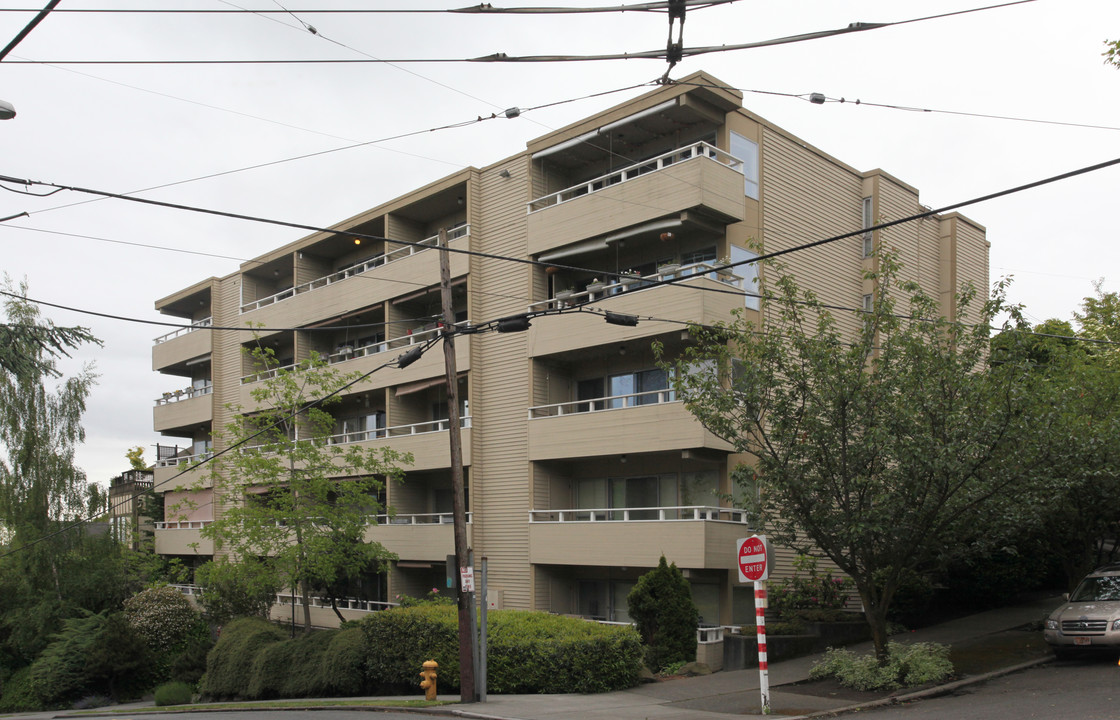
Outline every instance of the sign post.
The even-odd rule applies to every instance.
[[[765,611],[767,607],[767,582],[771,564],[769,558],[769,546],[765,536],[756,535],[737,540],[737,561],[740,583],[754,582],[761,702],[762,714],[767,715],[771,713],[768,672],[767,647],[765,629]]]

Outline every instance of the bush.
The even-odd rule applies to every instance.
[[[698,609],[692,600],[690,585],[675,564],[670,565],[662,555],[657,568],[640,577],[628,596],[628,612],[635,622],[640,636],[645,647],[646,663],[651,670],[659,670],[678,661],[690,662],[696,660],[696,630],[699,619]]]
[[[124,602],[124,611],[130,625],[151,649],[161,654],[177,652],[185,648],[190,638],[207,631],[201,615],[176,587],[166,586],[145,589]]]
[[[117,700],[138,695],[151,684],[153,659],[144,642],[137,636],[121,613],[110,614],[104,613],[66,620],[63,629],[32,665],[30,671],[31,689],[44,707],[59,707],[83,696],[96,693],[105,694]]]
[[[818,574],[816,559],[806,555],[799,555],[793,563],[796,572],[792,577],[771,583],[768,595],[769,607],[782,621],[791,622],[800,620],[812,622],[831,622],[841,619],[841,613],[853,584],[850,578],[833,577],[827,570],[823,575]]]
[[[39,698],[33,689],[31,679],[31,668],[27,666],[16,671],[4,682],[2,696],[0,696],[0,713],[13,713],[40,710],[42,706]]]
[[[185,682],[173,681],[160,686],[155,690],[154,697],[155,706],[181,705],[190,703],[192,699],[193,694],[191,686]]]
[[[366,673],[367,644],[360,626],[342,628],[338,633],[333,635],[321,661],[319,683],[325,696],[358,696],[372,694],[373,689]]]
[[[199,685],[199,692],[207,698],[234,698],[244,696],[251,682],[254,659],[265,646],[285,640],[285,634],[280,628],[261,618],[247,617],[234,620],[225,626],[219,639],[207,657],[206,671]]]
[[[858,690],[891,690],[941,681],[953,675],[954,669],[948,657],[950,647],[933,643],[900,644],[891,642],[888,646],[888,661],[881,666],[873,654],[858,656],[845,649],[830,648],[823,659],[810,670],[810,680],[834,676],[843,686]]]
[[[220,627],[236,617],[254,616],[266,619],[280,585],[275,572],[268,564],[248,558],[235,563],[224,558],[201,565],[196,572],[196,580],[203,590],[199,600],[209,620]]]
[[[505,610],[489,613],[488,689],[495,693],[520,693],[601,692],[627,688],[637,684],[642,654],[640,641],[633,628],[601,625],[577,619],[526,611]],[[419,669],[425,660],[434,659],[439,665],[439,686],[450,692],[457,689],[459,679],[457,614],[455,608],[431,605],[378,612],[361,621],[368,655],[367,670],[373,692],[418,693]]]

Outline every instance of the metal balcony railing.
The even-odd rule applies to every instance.
[[[327,438],[327,444],[347,444],[389,438],[394,438],[440,432],[449,430],[450,420],[439,420],[361,431],[349,432],[333,435]],[[466,429],[471,427],[471,416],[462,416],[460,420],[460,427]]]
[[[192,386],[182,389],[163,393],[162,398],[155,399],[155,405],[159,406],[206,395],[212,394],[213,390],[213,382],[207,381],[204,385],[196,387]]]
[[[635,407],[647,405],[654,405],[676,401],[676,392],[670,388],[651,391],[612,396],[531,407],[527,411],[530,420],[536,419]]]
[[[438,235],[436,235],[374,257],[362,262],[296,286],[282,290],[274,294],[241,305],[240,312],[246,313],[298,295],[335,284],[373,269],[411,256],[438,245]],[[464,225],[447,231],[448,241],[469,236],[470,226]]]
[[[202,520],[198,521],[166,521],[154,522],[155,530],[199,530],[211,524],[213,520]]]
[[[388,351],[408,347],[426,342],[440,333],[443,328],[435,327],[421,330],[411,331],[406,335],[359,347],[345,346],[339,350],[327,356],[328,362],[333,364],[369,356]],[[455,324],[456,328],[470,325],[469,321],[463,321]]]
[[[529,510],[529,523],[641,522],[717,521],[747,525],[751,525],[752,520],[747,510],[707,506],[668,506],[662,507],[608,508],[583,508],[540,510]]]
[[[290,364],[273,368],[241,377],[240,381],[243,385],[275,377],[282,371],[292,371],[297,367],[295,363]]]
[[[201,462],[211,457],[213,452],[209,450],[204,452],[185,456],[176,456],[161,458],[156,462],[156,467],[175,467],[186,464],[192,464],[197,462]]]
[[[201,329],[213,326],[213,321],[212,317],[208,317],[193,323],[189,326],[183,327],[157,337],[154,340],[154,344],[157,345],[182,335]]]
[[[656,287],[653,283],[663,280],[679,278],[707,276],[737,289],[747,291],[747,282],[744,278],[722,269],[723,265],[712,261],[685,265],[671,272],[661,272],[646,276],[632,275],[611,279],[598,290],[572,291],[557,291],[553,298],[536,302],[528,306],[529,312],[572,307],[622,294]]]
[[[695,158],[708,158],[741,173],[743,164],[741,160],[718,148],[705,142],[697,142],[595,178],[579,184],[528,202],[528,213],[536,212],[634,179]]]

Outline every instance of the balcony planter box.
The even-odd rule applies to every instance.
[[[554,298],[558,307],[563,307],[568,305],[573,294],[573,290],[562,290],[555,293],[555,297]]]
[[[605,286],[603,282],[592,282],[587,285],[586,289],[588,292],[596,295],[602,292]]]
[[[681,267],[679,263],[670,263],[658,267],[658,272],[662,277],[664,279],[673,275],[679,271]]]

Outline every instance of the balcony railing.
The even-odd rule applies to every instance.
[[[155,530],[199,530],[211,524],[213,520],[203,520],[199,521],[166,521],[154,522]]]
[[[741,509],[706,506],[670,506],[664,507],[608,508],[591,508],[543,510],[529,510],[529,523],[643,522],[686,521],[720,521],[748,525],[752,525],[752,518],[748,512]]]
[[[340,610],[351,610],[365,612],[374,612],[396,607],[400,604],[381,601],[365,600],[354,598],[336,598],[335,602]],[[303,602],[301,596],[288,593],[279,593],[276,597],[276,604],[282,605],[302,607]],[[331,609],[331,598],[316,597],[310,597],[310,607]]]
[[[328,356],[328,363],[334,364],[373,355],[390,350],[399,349],[426,342],[441,332],[442,327],[436,327],[412,332],[406,335],[356,348],[348,346]],[[463,321],[455,324],[456,328],[470,325],[469,321]]]
[[[376,268],[411,256],[438,245],[438,235],[437,235],[382,254],[351,266],[291,288],[287,288],[272,295],[241,305],[240,312],[246,313],[307,292],[329,286]],[[447,231],[448,241],[469,236],[470,226],[464,225]]]
[[[183,456],[176,456],[159,459],[156,463],[156,467],[175,467],[186,464],[192,464],[197,462],[201,462],[211,457],[213,451],[206,451],[201,453]]]
[[[213,391],[213,384],[210,380],[203,385],[197,387],[193,386],[169,392],[164,392],[161,398],[157,398],[155,401],[156,406],[168,404],[192,398],[211,394]]]
[[[197,596],[202,594],[202,590],[199,586],[186,584],[174,584],[170,586],[179,590],[183,595],[192,596]]]
[[[347,444],[389,438],[411,436],[445,431],[449,430],[450,420],[439,420],[361,431],[341,433],[327,437],[327,444]],[[460,426],[465,429],[471,427],[471,416],[462,416],[460,420]]]
[[[528,308],[530,312],[571,307],[629,292],[635,292],[650,288],[655,282],[692,276],[707,276],[740,290],[746,291],[746,283],[745,279],[726,270],[718,269],[723,265],[713,262],[701,262],[685,265],[672,272],[657,273],[647,276],[627,276],[611,280],[598,291],[560,291],[552,298],[531,304]]]
[[[213,322],[212,317],[208,317],[193,323],[189,326],[182,327],[170,332],[155,338],[153,343],[157,345],[177,337],[194,331],[212,326]]]
[[[561,403],[531,407],[528,411],[530,420],[535,419],[602,411],[658,404],[676,401],[676,392],[670,388],[657,390]]]
[[[610,187],[691,159],[706,157],[742,173],[742,161],[726,152],[704,142],[697,142],[579,184],[528,202],[528,212],[534,212],[566,202],[576,198],[594,193]]]
[[[296,363],[285,365],[244,376],[240,380],[241,384],[247,384],[275,377],[282,371],[293,371],[296,367]]]
[[[421,514],[400,514],[390,515],[384,514],[376,516],[376,524],[381,525],[418,525],[422,526],[431,525],[449,525],[454,523],[453,513],[423,513]],[[466,523],[471,523],[471,513],[466,512]]]

